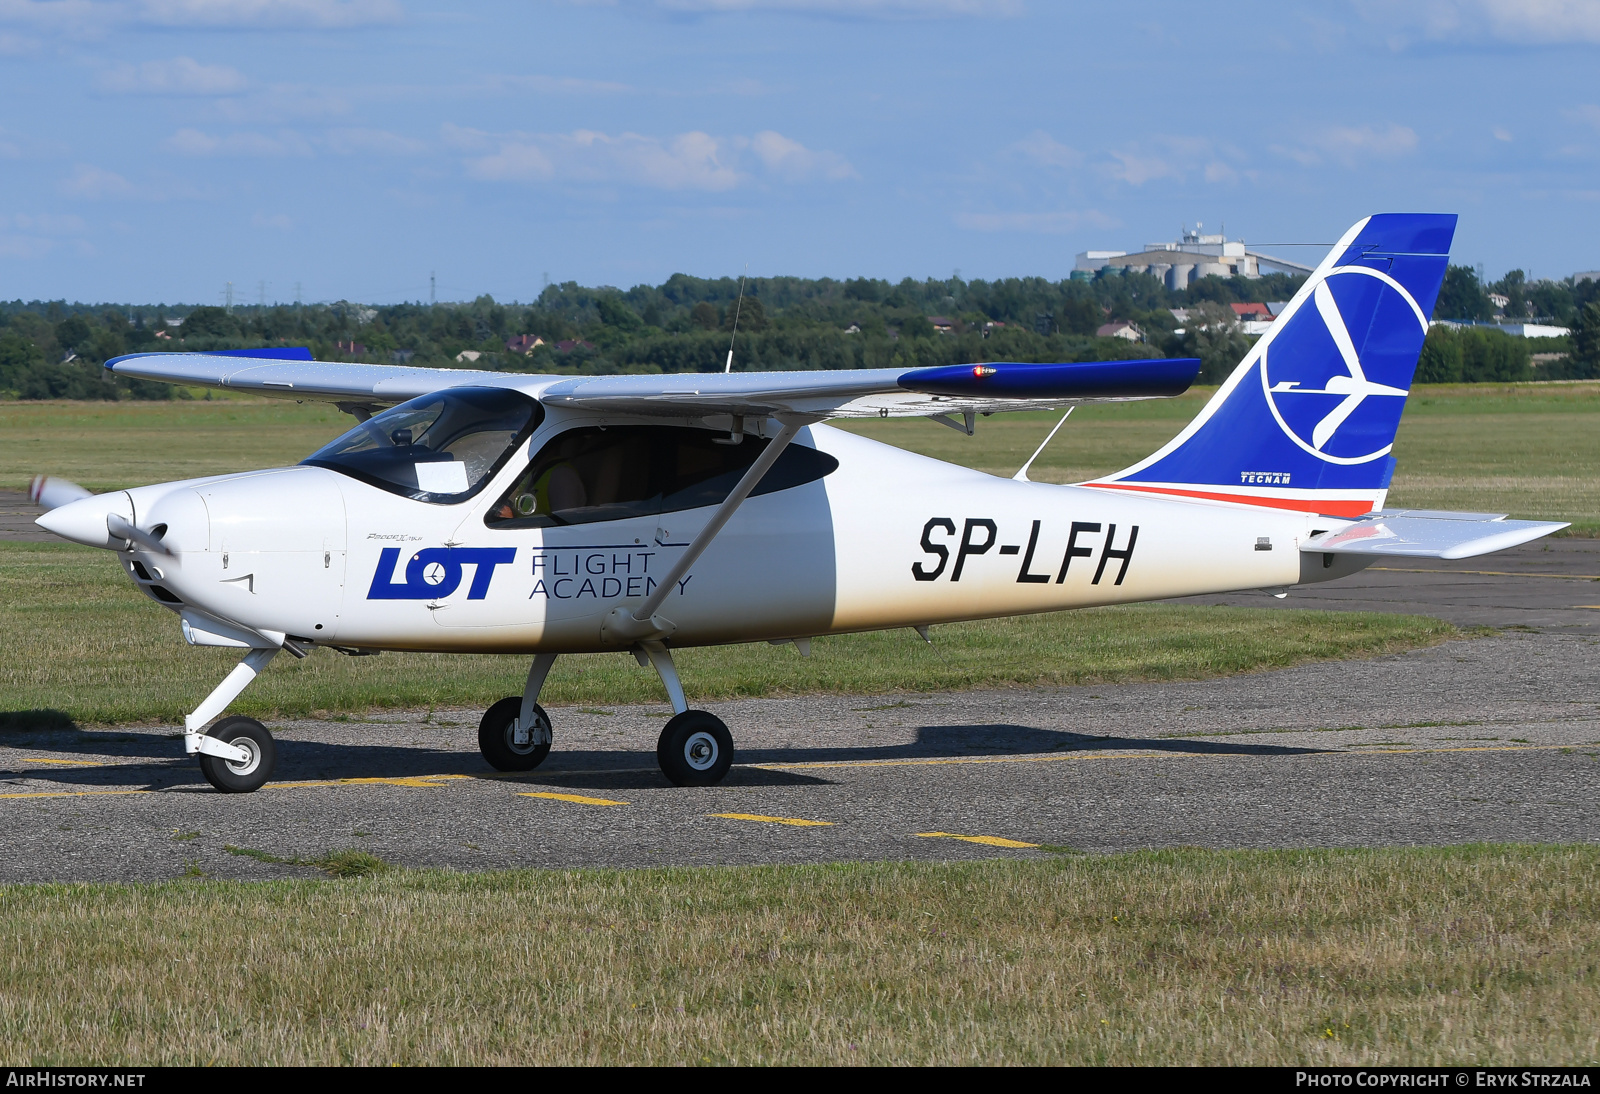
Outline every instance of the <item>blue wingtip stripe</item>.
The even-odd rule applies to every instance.
[[[1046,363],[997,362],[926,368],[909,371],[898,378],[899,386],[908,391],[967,398],[978,397],[1039,399],[1164,397],[1182,394],[1198,377],[1201,361],[1190,357],[1100,362]]]

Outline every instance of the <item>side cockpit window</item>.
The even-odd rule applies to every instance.
[[[724,444],[727,434],[672,426],[581,427],[552,437],[485,517],[491,527],[548,527],[646,516],[718,504],[726,498],[745,471],[767,447],[768,440],[748,436],[738,445]],[[797,443],[787,448],[752,494],[770,493],[818,480],[839,466],[834,457]]]

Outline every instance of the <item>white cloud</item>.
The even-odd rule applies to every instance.
[[[571,134],[515,139],[504,142],[499,151],[470,162],[469,173],[476,178],[501,181],[551,181],[559,176],[565,181],[617,182],[663,189],[726,190],[738,185],[743,176],[725,162],[726,144],[701,131],[687,132],[665,140],[631,133],[614,136],[581,129]]]
[[[1080,166],[1084,160],[1082,154],[1076,150],[1055,140],[1042,130],[1037,130],[1012,146],[1012,150],[1029,160],[1040,165],[1069,170]]]
[[[70,146],[60,140],[45,139],[0,128],[0,159],[31,160],[62,159],[67,158],[71,152]]]
[[[1396,45],[1403,46],[1416,37],[1434,41],[1471,43],[1488,41],[1516,45],[1557,45],[1577,43],[1600,43],[1600,0],[1413,0],[1397,3],[1392,0],[1357,0],[1357,7],[1363,17],[1388,29]]]
[[[1096,210],[1079,211],[991,213],[958,213],[954,219],[959,228],[989,232],[1021,232],[1047,234],[1065,234],[1085,226],[1097,228],[1109,228],[1118,225],[1115,220]]]
[[[1492,128],[1492,135],[1496,140],[1504,142],[1509,142],[1513,140],[1513,134],[1508,130],[1503,127],[1497,127]]]
[[[132,26],[213,29],[344,29],[398,23],[405,15],[397,0],[0,0],[0,24],[24,25],[42,33],[54,33],[76,38],[103,38],[121,28]]]
[[[1114,151],[1109,154],[1116,163],[1109,169],[1113,177],[1137,186],[1161,178],[1176,175],[1177,171],[1167,160],[1159,156],[1143,154],[1133,151]]]
[[[101,36],[107,22],[116,21],[122,10],[120,5],[92,0],[0,0],[0,22],[29,26],[40,32],[54,32],[77,36]]]
[[[87,223],[78,215],[42,213],[44,214],[18,214],[10,216],[0,216],[0,230],[11,229],[43,235],[72,235],[81,234],[87,230]]]
[[[1206,138],[1161,136],[1110,151],[1108,162],[1101,163],[1100,168],[1112,178],[1136,186],[1163,179],[1182,181],[1196,174],[1210,183],[1230,183],[1255,177],[1254,172],[1236,165],[1244,160],[1244,153],[1230,145],[1220,145]]]
[[[766,130],[756,134],[750,143],[752,151],[768,170],[785,181],[796,182],[819,176],[833,181],[859,177],[854,168],[839,154],[826,151],[812,151],[801,144],[774,131]]]
[[[214,112],[224,120],[237,124],[277,124],[293,120],[327,121],[348,114],[351,110],[350,100],[344,93],[327,89],[292,85],[279,85],[239,97],[223,99],[214,104]]]
[[[248,82],[243,74],[227,66],[202,64],[188,57],[179,57],[169,60],[152,60],[136,65],[123,63],[100,74],[97,84],[103,90],[120,93],[186,96],[214,96],[235,94],[244,89]]]
[[[252,216],[251,222],[254,227],[278,230],[287,230],[293,227],[293,221],[285,214],[271,214],[257,213]]]
[[[172,27],[228,28],[340,29],[397,23],[403,16],[403,10],[395,0],[142,0],[138,16],[140,22]]]
[[[1394,122],[1384,126],[1331,126],[1309,135],[1301,145],[1275,145],[1272,150],[1304,166],[1317,166],[1329,161],[1350,169],[1373,160],[1392,160],[1414,153],[1419,141],[1414,130]]]
[[[495,138],[493,134],[473,128],[458,126],[452,123],[444,123],[441,127],[441,136],[445,143],[451,147],[465,151],[485,151],[495,146]]]
[[[303,157],[312,155],[312,148],[305,138],[290,130],[282,130],[275,137],[248,131],[237,132],[219,137],[191,128],[183,128],[163,143],[165,148],[177,154],[196,157],[249,157],[272,158]]]
[[[895,19],[970,17],[1005,17],[1022,14],[1023,0],[621,0],[620,6],[647,8],[670,13],[772,12],[807,14],[846,18]],[[588,0],[606,6],[617,6],[619,0]]]
[[[133,196],[134,187],[122,175],[88,164],[78,164],[72,175],[60,183],[60,188],[65,194],[93,200]]]
[[[770,178],[789,183],[815,178],[838,180],[857,177],[853,167],[837,153],[813,150],[774,131],[762,131],[753,138],[719,138],[698,130],[662,138],[626,132],[615,136],[585,129],[568,134],[517,134],[496,136],[464,127],[445,126],[445,142],[463,150],[488,152],[467,161],[468,174],[482,180],[534,182],[598,182],[674,190],[727,191],[756,177],[746,167],[747,152]]]
[[[1584,104],[1566,112],[1569,117],[1587,124],[1600,131],[1600,105],[1590,104]]]
[[[485,78],[482,83],[484,89],[493,93],[503,93],[517,91],[533,91],[545,93],[576,94],[616,94],[630,92],[634,89],[629,85],[617,82],[568,77],[556,77],[545,75],[496,75]]]
[[[342,128],[328,131],[321,140],[331,152],[343,155],[359,155],[410,156],[419,155],[427,151],[428,146],[425,142],[380,129],[364,128]]]
[[[57,247],[57,242],[51,239],[33,236],[24,236],[0,234],[0,257],[19,259],[33,259],[44,257]]]

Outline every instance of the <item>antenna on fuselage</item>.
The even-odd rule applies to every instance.
[[[1069,407],[1063,417],[1050,432],[1041,444],[1012,478],[1016,481],[1031,482],[1027,475],[1028,469],[1050,442],[1076,407]]]
[[[741,277],[740,288],[736,305],[736,310],[730,335],[730,345],[725,365],[724,374],[730,373],[733,360],[734,344],[739,316],[742,309],[742,297],[748,270],[748,264],[745,265],[745,272]]]

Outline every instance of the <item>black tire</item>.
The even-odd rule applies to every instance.
[[[497,770],[509,772],[533,770],[541,764],[549,753],[553,740],[552,724],[541,705],[533,704],[534,726],[527,744],[519,745],[514,742],[514,728],[521,711],[522,697],[512,696],[501,700],[488,709],[480,722],[479,735],[480,750],[488,763]]]
[[[248,793],[257,790],[269,780],[276,766],[276,746],[271,734],[263,724],[249,717],[236,716],[222,719],[211,726],[206,735],[242,748],[251,753],[251,758],[242,764],[203,753],[199,755],[199,765],[206,780],[216,789],[225,793]]]
[[[663,773],[676,786],[707,786],[717,784],[726,776],[732,764],[734,752],[732,737],[724,723],[712,714],[703,711],[689,710],[672,718],[663,729],[658,742],[658,762]]]

